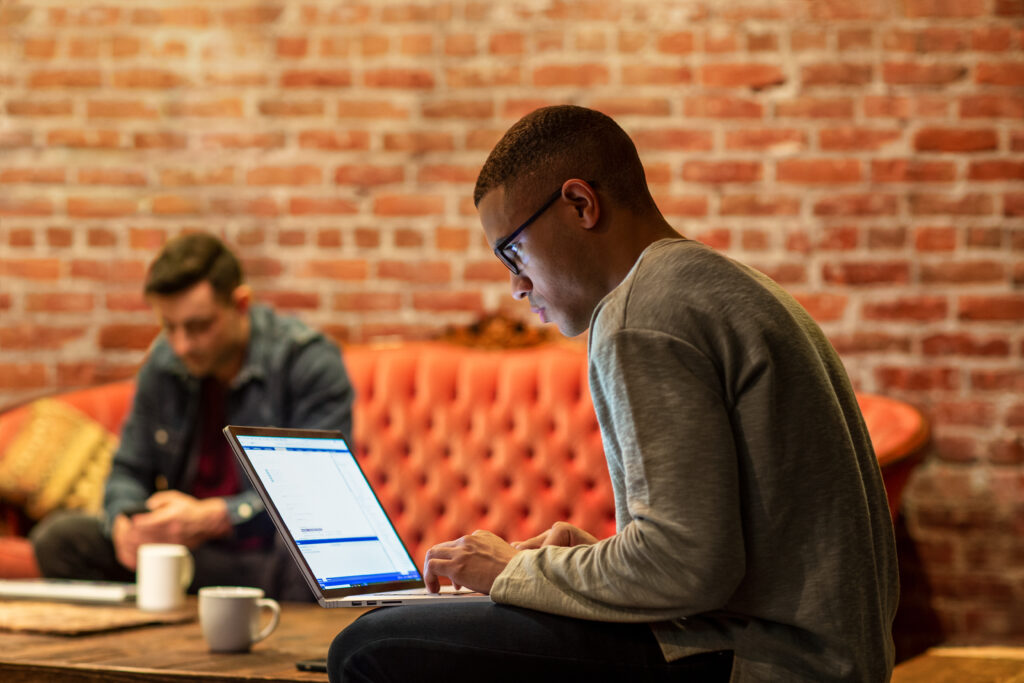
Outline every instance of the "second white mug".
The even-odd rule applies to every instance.
[[[184,545],[172,544],[144,544],[139,547],[137,557],[137,592],[136,603],[140,609],[148,611],[166,611],[182,608],[185,603],[185,593],[193,578],[194,570],[194,562],[190,552]]]
[[[261,641],[272,633],[278,625],[280,617],[280,605],[273,599],[265,598],[263,590],[253,587],[227,586],[202,587],[199,591],[199,618],[202,631],[211,651],[216,652],[247,652],[254,643]],[[267,625],[260,630],[260,614],[262,610],[270,610],[271,618]]]

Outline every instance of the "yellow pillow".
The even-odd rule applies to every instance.
[[[0,498],[21,506],[29,517],[39,520],[53,510],[61,508],[97,512],[101,509],[104,487],[118,439],[101,425],[68,404],[57,399],[40,399],[29,405],[30,415],[0,459]]]

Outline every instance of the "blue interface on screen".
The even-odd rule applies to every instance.
[[[395,581],[419,579],[420,575],[358,466],[346,442],[339,438],[317,438],[247,435],[238,439],[267,493],[321,587],[327,589]]]

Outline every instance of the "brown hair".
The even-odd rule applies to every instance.
[[[217,298],[223,302],[230,302],[232,294],[243,281],[242,268],[237,258],[221,240],[208,233],[193,233],[180,236],[169,241],[150,265],[147,273],[144,290],[146,295],[173,295],[184,291],[204,280],[209,281]]]
[[[512,200],[550,193],[566,180],[576,178],[592,181],[618,203],[639,211],[653,205],[642,166],[634,143],[620,126],[604,113],[578,106],[560,105],[538,109],[523,117],[507,131],[491,152],[479,174],[474,191],[474,201],[477,206],[484,196],[496,188],[503,188]]]

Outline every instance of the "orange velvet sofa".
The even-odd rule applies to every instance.
[[[512,540],[527,538],[564,519],[601,537],[614,533],[614,506],[599,430],[588,389],[585,347],[574,343],[550,343],[524,349],[481,350],[437,342],[413,342],[384,346],[355,346],[344,349],[345,361],[357,393],[353,438],[361,465],[418,564],[432,544],[483,528]],[[907,473],[928,432],[919,414],[907,405],[881,397],[860,394],[859,398],[886,480],[891,509],[895,515]],[[118,434],[129,407],[134,386],[129,380],[62,394],[58,397]],[[0,538],[0,576],[32,576],[38,572],[25,535],[31,522],[8,504],[7,536]],[[27,405],[0,414],[0,455],[26,418]]]

